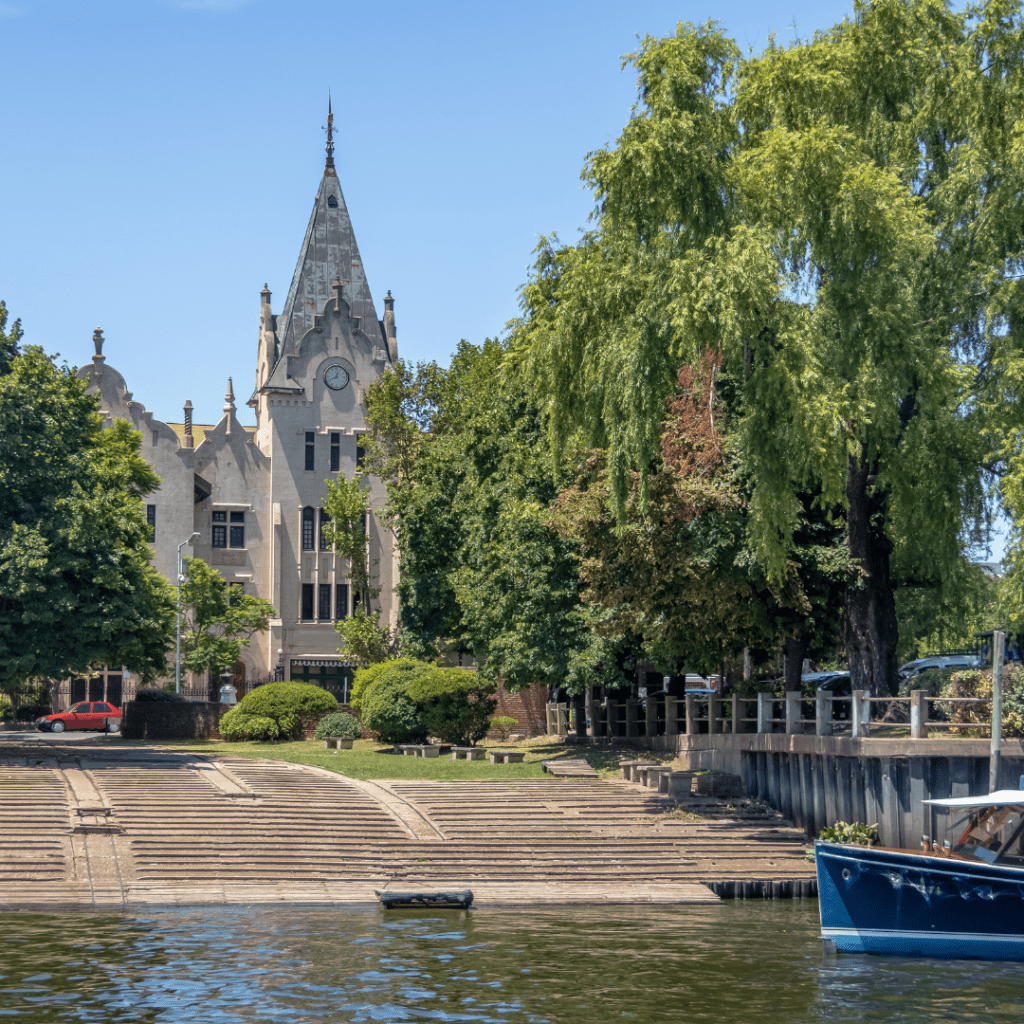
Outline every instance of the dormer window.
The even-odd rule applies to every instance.
[[[327,203],[330,208],[336,208],[338,205],[337,199],[333,194],[328,197]]]

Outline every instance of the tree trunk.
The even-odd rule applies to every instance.
[[[802,670],[805,651],[805,646],[800,637],[786,637],[784,642],[785,664],[785,692],[801,691],[802,687]]]
[[[883,532],[887,509],[887,495],[870,493],[871,472],[862,447],[860,458],[849,456],[846,492],[849,504],[847,516],[849,553],[854,564],[860,568],[862,577],[847,588],[845,605],[845,645],[853,689],[866,689],[876,696],[895,694],[897,687],[897,652],[898,628],[890,568],[891,544]]]

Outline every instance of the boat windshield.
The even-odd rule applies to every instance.
[[[953,847],[953,852],[966,856],[972,856],[990,863],[1004,863],[1016,866],[1024,865],[1024,805],[1003,805],[972,810],[967,825],[958,841]]]

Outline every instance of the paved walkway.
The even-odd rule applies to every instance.
[[[374,890],[472,888],[477,905],[508,903],[697,903],[717,900],[710,887],[727,895],[812,894],[813,867],[804,860],[803,834],[776,822],[691,822],[671,813],[663,798],[624,783],[587,779],[549,779],[452,783],[351,780],[324,769],[243,758],[209,758],[154,748],[56,744],[5,747],[0,737],[0,907],[129,907],[167,903],[362,902],[375,900]]]

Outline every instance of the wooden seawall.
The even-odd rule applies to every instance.
[[[687,767],[725,771],[741,776],[747,793],[769,804],[811,836],[838,820],[877,823],[883,845],[917,847],[923,835],[941,843],[947,837],[948,815],[925,806],[923,800],[984,794],[989,791],[989,741],[966,739],[916,740],[809,736],[780,734],[703,735],[656,737],[651,744],[655,749],[675,749]],[[1019,739],[1002,743],[999,787],[1017,789],[1024,767],[1024,746]]]

